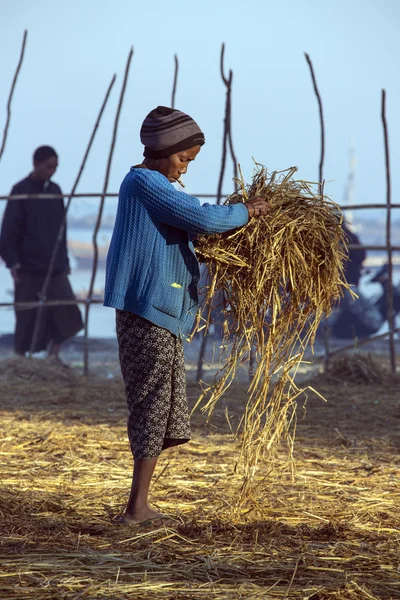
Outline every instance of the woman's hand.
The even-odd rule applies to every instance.
[[[249,214],[249,218],[256,217],[264,216],[268,214],[271,208],[270,204],[267,201],[260,197],[255,197],[246,202],[245,205],[247,207]]]

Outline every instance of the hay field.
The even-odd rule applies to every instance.
[[[233,473],[239,447],[231,435],[226,412],[233,428],[242,413],[246,397],[244,385],[233,386],[216,409],[209,424],[199,412],[193,417],[193,442],[162,454],[155,476],[152,497],[155,505],[182,520],[175,529],[130,528],[112,523],[127,499],[130,484],[131,460],[125,428],[125,403],[121,381],[96,378],[88,381],[52,366],[47,370],[33,360],[33,366],[21,368],[10,362],[6,370],[0,365],[1,407],[0,432],[1,475],[0,498],[0,600],[70,600],[85,599],[192,600],[259,599],[360,600],[400,598],[400,385],[384,382],[352,383],[352,372],[319,377],[316,385],[328,400],[328,404],[310,394],[305,412],[299,402],[294,480],[282,457],[272,472],[258,471],[260,486],[240,512],[234,506],[241,480],[239,473]],[[193,405],[200,391],[193,385],[187,387]]]

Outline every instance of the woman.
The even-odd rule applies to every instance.
[[[128,435],[134,459],[134,469],[130,496],[123,518],[124,523],[135,524],[166,517],[149,508],[148,495],[151,480],[160,452],[169,447],[190,441],[190,428],[186,392],[183,341],[192,331],[198,306],[197,286],[199,279],[199,268],[191,238],[197,234],[210,234],[227,231],[245,225],[249,218],[267,214],[269,206],[264,200],[256,198],[247,203],[231,206],[201,205],[199,200],[175,189],[172,184],[187,172],[189,163],[195,159],[206,139],[194,119],[180,111],[160,106],[148,114],[141,128],[141,140],[145,147],[143,163],[130,169],[121,185],[115,226],[107,260],[105,295],[105,305],[116,309],[116,323],[121,369],[125,385],[129,413],[128,422]]]

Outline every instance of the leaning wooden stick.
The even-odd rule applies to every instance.
[[[226,88],[226,95],[225,106],[222,153],[216,200],[217,204],[221,204],[223,183],[225,174],[228,143],[233,165],[233,169],[234,181],[236,181],[238,176],[237,165],[237,161],[233,146],[232,131],[231,126],[232,122],[231,113],[231,103],[232,89],[233,71],[229,69],[229,74],[226,78],[224,66],[225,44],[223,43],[221,47],[220,62],[220,72],[221,78]],[[203,366],[207,343],[208,330],[204,329],[197,362],[197,381],[201,381],[203,374]]]
[[[221,48],[220,63],[220,69],[221,77],[227,90],[226,95],[224,120],[223,141],[221,164],[217,193],[217,204],[220,204],[222,199],[222,190],[224,177],[225,173],[226,163],[227,145],[229,141],[230,123],[231,118],[230,113],[231,106],[230,103],[230,93],[233,73],[230,69],[228,78],[227,79],[224,73],[224,62],[225,44],[223,43]],[[230,147],[233,153],[233,145],[230,144]],[[234,169],[234,173],[236,166],[236,160],[235,158]]]
[[[316,79],[312,62],[310,56],[305,52],[305,57],[309,66],[311,76],[313,84],[315,94],[317,99],[319,111],[320,125],[320,150],[319,173],[318,172],[319,191],[320,195],[323,195],[323,181],[324,183],[323,173],[325,150],[325,132],[324,121],[323,108],[321,96],[318,87]]]
[[[127,60],[124,77],[114,121],[113,133],[111,140],[106,170],[103,188],[99,208],[98,215],[94,229],[92,241],[93,243],[94,254],[92,272],[88,293],[85,312],[84,327],[84,373],[86,377],[89,372],[89,341],[88,337],[89,315],[98,262],[98,251],[97,236],[100,228],[109,179],[117,135],[119,120],[125,93],[127,84],[131,61],[133,54],[133,49],[131,47]]]
[[[314,71],[313,64],[309,55],[305,52],[305,57],[309,66],[311,76],[314,90],[318,104],[320,124],[320,155],[318,175],[319,187],[319,193],[322,197],[324,193],[324,179],[323,174],[325,151],[325,130],[323,108],[322,99],[318,87]],[[331,333],[327,324],[325,322],[323,337],[325,356],[325,360],[324,364],[325,368],[329,368],[330,352],[330,337]]]
[[[232,127],[232,92],[233,72],[230,68],[228,77],[225,76],[224,64],[225,44],[222,45],[220,60],[220,72],[222,80],[226,88],[226,106],[225,117],[226,121],[225,125],[226,139],[229,145],[229,148],[233,165],[233,176],[235,182],[238,177],[238,162],[233,148]]]
[[[174,58],[174,65],[175,63],[174,75],[173,86],[171,100],[171,108],[175,108],[175,101],[177,85],[179,66],[178,56],[175,53]]]
[[[46,303],[46,297],[49,284],[54,265],[59,248],[64,236],[68,211],[78,185],[97,132],[98,128],[116,78],[115,73],[109,85],[94,126],[83,158],[79,170],[67,201],[64,213],[64,217],[60,227],[56,243],[54,247],[50,261],[40,294],[40,301],[37,312],[30,350],[30,357],[36,345],[40,329],[43,313],[43,309]]]
[[[11,119],[11,108],[13,96],[19,74],[23,61],[25,50],[28,31],[25,29],[24,33],[20,55],[19,59],[13,79],[8,99],[7,106],[7,116],[5,125],[3,133],[3,137],[1,146],[0,151],[0,161],[4,152],[6,144],[8,132],[9,127]]]
[[[386,116],[386,92],[383,88],[382,93],[381,115],[383,128],[384,138],[386,178],[386,199],[387,203],[386,222],[386,239],[388,262],[388,286],[387,295],[388,299],[387,306],[387,316],[389,327],[389,346],[391,369],[392,373],[396,373],[396,351],[394,338],[395,320],[393,292],[393,251],[391,241],[391,186],[390,167],[389,140]]]

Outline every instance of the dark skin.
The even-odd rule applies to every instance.
[[[142,524],[152,522],[156,524],[176,524],[175,520],[154,510],[149,506],[148,495],[152,477],[159,457],[154,457],[150,459],[134,459],[134,466],[130,496],[121,522],[129,524]],[[158,171],[164,175],[171,183],[175,183],[182,175],[186,174],[189,165],[200,152],[201,146],[197,145],[187,150],[176,153],[166,158],[152,159],[146,157],[140,167]],[[266,201],[260,198],[253,198],[246,203],[250,218],[267,215],[270,207]]]
[[[52,156],[41,162],[33,161],[34,168],[32,172],[31,177],[39,181],[49,181],[56,171],[58,167],[58,156]]]
[[[52,156],[41,162],[33,161],[33,170],[31,174],[32,179],[39,181],[48,181],[52,177],[56,170],[58,166],[58,160],[57,156]],[[20,265],[18,264],[11,267],[10,271],[15,283],[19,283],[18,272]]]
[[[201,147],[199,144],[187,150],[182,151],[165,158],[153,159],[149,158],[145,158],[142,164],[147,168],[152,170],[156,170],[163,174],[171,183],[175,183],[182,175],[186,174],[190,162],[194,161],[197,155],[199,154]]]
[[[51,179],[58,167],[58,156],[51,156],[43,161],[33,161],[33,170],[31,174],[32,179],[45,182]],[[48,350],[48,356],[58,358],[60,350],[60,344],[56,344],[52,343]],[[21,265],[17,264],[10,268],[10,272],[16,285],[19,282],[18,271]]]
[[[145,158],[141,165],[149,169],[158,171],[164,175],[172,183],[178,181],[182,175],[186,174],[190,162],[194,161],[201,149],[201,145],[197,145],[187,150],[182,151],[165,158],[153,159]],[[249,200],[246,204],[249,213],[249,217],[258,217],[268,214],[269,210],[269,205],[263,198],[254,198]]]

